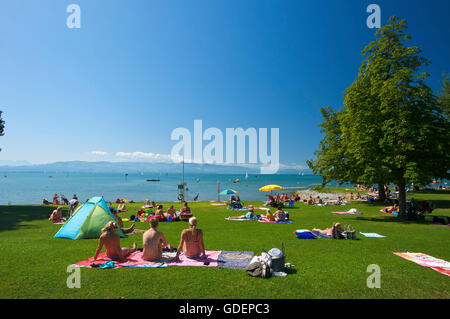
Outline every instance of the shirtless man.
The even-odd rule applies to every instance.
[[[157,228],[159,223],[158,219],[154,218],[150,220],[150,226],[152,227],[143,234],[143,254],[142,256],[144,260],[153,261],[157,261],[161,259],[162,255],[162,248],[168,246],[167,242],[163,233],[158,231],[157,232]]]
[[[176,214],[176,210],[174,209],[173,205],[171,205],[164,214],[164,216],[167,220],[170,217],[172,217],[172,221],[173,220],[177,218]]]
[[[128,255],[136,251],[137,247],[136,243],[133,243],[133,248],[120,248],[120,237],[117,233],[118,226],[116,222],[109,221],[102,230],[99,240],[99,244],[94,256],[94,260],[96,260],[104,245],[106,249],[106,253],[109,258],[116,259],[120,262],[125,262]]]
[[[155,213],[155,218],[156,218],[161,221],[165,220],[164,219],[164,216],[163,205],[158,205],[158,207]]]
[[[314,202],[311,195],[307,198],[307,201],[306,201],[308,205],[310,205],[314,204]]]

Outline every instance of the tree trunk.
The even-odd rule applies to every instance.
[[[402,179],[399,183],[398,185],[399,189],[399,215],[397,215],[401,218],[406,219],[406,198],[405,181]]]
[[[384,187],[386,185],[379,183],[378,186],[379,201],[382,202],[384,202],[386,198]]]

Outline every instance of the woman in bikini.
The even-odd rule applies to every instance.
[[[189,229],[184,229],[181,234],[180,243],[177,249],[177,254],[175,259],[179,261],[179,255],[182,250],[185,256],[190,258],[201,257],[206,258],[206,255],[203,240],[203,234],[202,230],[196,228],[198,222],[196,217],[189,218]]]
[[[54,221],[62,220],[63,218],[62,214],[62,210],[63,208],[61,206],[57,208],[57,209],[52,212],[49,218],[49,220]]]
[[[125,262],[127,256],[136,251],[137,247],[136,243],[133,244],[133,248],[120,248],[120,237],[117,233],[118,227],[117,223],[110,221],[105,226],[102,230],[99,240],[99,244],[95,253],[93,260],[96,260],[104,245],[106,249],[106,255],[112,259],[116,259],[121,262]]]

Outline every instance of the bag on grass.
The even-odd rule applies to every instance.
[[[346,239],[356,240],[357,239],[356,236],[356,231],[350,226],[352,225],[347,225],[345,232],[344,230],[344,235]]]
[[[266,262],[262,261],[258,261],[256,262],[250,263],[246,268],[248,275],[255,277],[269,278],[272,274],[272,271],[270,267]]]

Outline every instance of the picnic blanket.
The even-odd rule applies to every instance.
[[[386,238],[386,236],[380,235],[377,233],[365,233],[361,232],[359,233],[365,236],[365,237],[380,238]]]
[[[313,231],[305,229],[301,230],[297,230],[292,233],[296,234],[298,239],[306,239],[325,238],[332,238],[329,236],[327,236],[317,231]]]
[[[228,217],[226,218],[225,219],[225,220],[234,221],[242,221],[257,220],[255,219],[239,218],[230,219],[229,217]]]
[[[345,215],[357,215],[362,214],[361,212],[357,212],[343,211],[340,212],[336,211],[332,211],[334,212],[330,212],[334,214]]]
[[[130,267],[153,268],[160,268],[170,266],[191,266],[214,267],[218,267],[217,260],[221,251],[206,251],[206,259],[200,258],[190,258],[181,253],[179,257],[179,261],[174,261],[176,254],[175,252],[163,252],[161,260],[155,262],[147,261],[142,258],[142,251],[136,251],[126,257],[127,261],[122,263],[121,263],[114,259],[107,257],[105,253],[101,253],[96,261],[93,261],[93,256],[74,265],[78,267],[89,268],[96,268],[92,265],[102,265],[109,261],[114,261],[116,268]],[[205,262],[210,263],[205,266]]]
[[[284,221],[272,221],[268,220],[266,216],[265,217],[264,215],[260,217],[262,218],[257,221],[259,222],[264,223],[268,223],[285,224],[291,224],[294,222],[290,220]]]
[[[420,253],[410,253],[408,252],[404,253],[398,252],[394,252],[394,254],[408,260],[420,265],[426,267],[430,268],[440,273],[450,276],[450,263],[444,260],[433,257],[426,254]]]
[[[250,263],[255,254],[251,251],[222,251],[218,257],[217,261],[218,265],[218,268],[237,269],[245,269]]]

